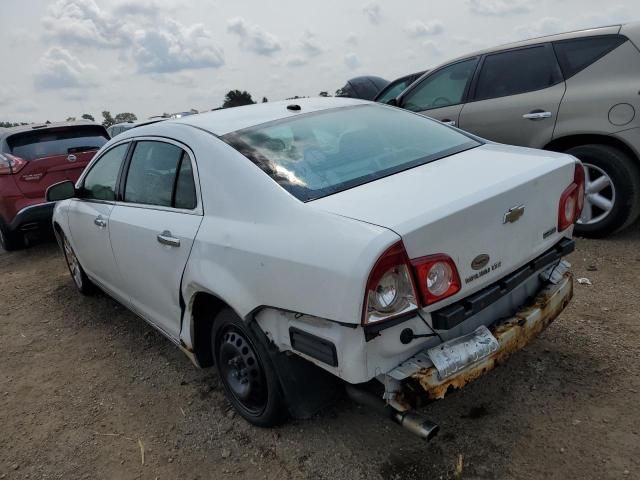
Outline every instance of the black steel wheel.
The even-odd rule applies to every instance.
[[[228,399],[241,416],[253,424],[264,427],[273,426],[283,421],[287,414],[277,374],[266,350],[249,327],[229,309],[224,309],[216,317],[212,334],[212,341],[217,369]]]

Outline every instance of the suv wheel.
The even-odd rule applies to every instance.
[[[11,232],[4,224],[0,219],[0,247],[7,251],[12,251],[20,248],[24,246],[24,238],[21,232]]]
[[[287,411],[284,402],[281,387],[273,364],[265,348],[241,319],[231,309],[224,309],[217,315],[212,332],[212,345],[218,373],[223,385],[227,398],[239,414],[252,424],[263,427],[269,427],[279,424],[285,419]]]
[[[634,222],[640,213],[640,171],[634,161],[625,153],[613,147],[602,145],[593,144],[579,146],[568,149],[565,153],[575,156],[582,161],[585,171],[585,201],[582,214],[575,227],[575,233],[580,236],[596,238],[602,237],[622,229]]]

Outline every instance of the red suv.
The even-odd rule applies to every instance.
[[[13,250],[23,245],[25,232],[44,226],[48,228],[51,218],[54,204],[45,200],[46,189],[53,184],[66,180],[76,181],[83,170],[99,148],[108,141],[109,135],[103,126],[87,122],[65,122],[40,125],[30,125],[0,130],[0,246],[6,250]]]

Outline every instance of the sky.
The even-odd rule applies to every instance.
[[[0,5],[0,121],[29,122],[56,121],[88,113],[100,120],[102,111],[135,113],[140,118],[194,108],[201,111],[221,106],[226,92],[233,89],[247,90],[255,99],[281,100],[295,95],[314,96],[323,90],[333,94],[348,79],[360,75],[377,75],[389,80],[438,65],[454,57],[507,42],[571,30],[640,20],[640,1],[632,0],[469,0],[188,0],[1,0]]]

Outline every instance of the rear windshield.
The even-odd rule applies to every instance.
[[[308,201],[332,194],[478,146],[479,142],[466,135],[423,116],[383,105],[364,105],[327,110],[273,122],[224,135],[223,140],[247,157],[290,193],[302,201]]]
[[[7,139],[11,153],[26,160],[30,160],[52,156],[73,154],[98,149],[108,141],[108,135],[105,129],[100,126],[82,126],[66,127],[31,131],[15,134]]]

